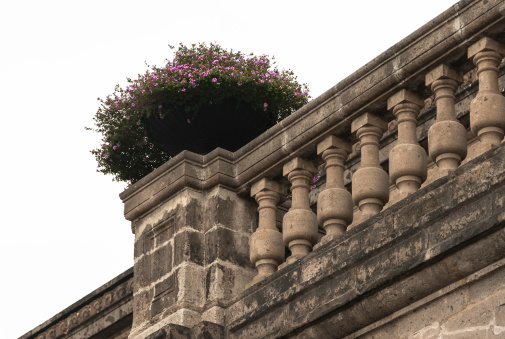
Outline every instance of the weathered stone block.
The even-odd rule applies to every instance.
[[[182,205],[178,205],[175,210],[175,232],[177,232],[181,229],[185,227],[189,227],[199,231],[204,231],[204,219],[203,208],[201,202],[197,199],[191,198],[186,204]]]
[[[167,214],[163,217],[161,221],[160,221],[152,227],[152,233],[154,234],[155,242],[155,246],[158,247],[162,245],[171,239],[174,233],[175,219],[173,213]]]
[[[249,258],[249,236],[243,233],[236,232],[230,229],[219,226],[209,231],[205,235],[205,263],[207,266],[218,259],[239,265],[243,267],[252,267]]]
[[[215,263],[207,268],[206,285],[206,296],[208,301],[229,300],[238,295],[244,290],[246,285],[250,282],[255,274],[255,271],[238,266],[229,264],[225,265],[219,263]]]
[[[174,273],[155,285],[154,290],[154,296],[151,305],[151,318],[161,313],[166,309],[174,305],[177,300],[177,285],[177,276],[175,271]]]
[[[174,266],[177,266],[184,262],[190,262],[194,263],[198,265],[203,265],[205,256],[204,249],[204,235],[198,231],[184,230],[177,233],[174,238],[174,248],[176,249],[174,252]]]
[[[225,334],[224,327],[220,325],[211,322],[203,321],[198,324],[191,329],[191,339],[225,339]]]
[[[143,288],[151,284],[152,264],[152,255],[144,255],[138,259],[134,266],[134,290],[138,290],[139,288]]]
[[[150,305],[152,301],[154,293],[154,289],[150,289],[134,293],[134,298],[133,321],[133,328],[140,327],[141,324],[147,322],[150,318]]]
[[[190,263],[185,263],[175,270],[177,275],[177,303],[188,303],[201,308],[205,303],[205,269],[201,266]]]
[[[217,195],[212,196],[207,200],[205,208],[205,217],[203,223],[203,231],[205,232],[218,225],[238,231],[242,231],[252,233],[252,230],[257,226],[257,206],[251,199],[251,201],[240,198],[237,196],[227,196],[223,194],[223,196]],[[232,193],[228,193],[227,195],[232,195]]]
[[[172,271],[172,246],[169,242],[154,251],[152,254],[148,256],[152,259],[152,266],[151,279],[150,277],[151,282],[155,282],[162,277]]]

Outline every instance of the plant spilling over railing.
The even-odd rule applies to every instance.
[[[273,125],[306,104],[310,98],[306,84],[299,85],[292,70],[278,70],[268,56],[246,55],[240,52],[228,51],[216,44],[207,45],[202,43],[189,48],[180,44],[172,61],[167,60],[164,67],[149,66],[149,70],[135,80],[128,79],[128,86],[124,89],[117,85],[114,93],[104,100],[100,99],[101,105],[94,117],[95,128],[86,128],[102,134],[102,146],[91,151],[95,156],[98,163],[98,172],[114,175],[114,181],[124,181],[130,184],[140,179],[170,159],[171,154],[167,154],[160,143],[153,139],[149,131],[153,118],[169,120],[173,115],[184,116],[184,124],[191,124],[198,120],[200,112],[211,105],[219,105],[231,100],[237,105],[237,114],[242,114],[238,107],[246,105],[258,114],[266,116]]]

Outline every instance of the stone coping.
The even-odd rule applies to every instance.
[[[427,91],[424,82],[424,74],[442,62],[455,65],[459,71],[465,72],[475,67],[466,56],[467,48],[483,35],[485,29],[488,36],[496,38],[505,25],[500,9],[504,0],[462,0],[348,77],[234,153],[218,148],[206,155],[198,155],[185,150],[120,194],[125,206],[125,218],[133,221],[184,187],[191,187],[201,191],[217,185],[223,185],[241,194],[247,192],[253,182],[263,177],[276,177],[281,173],[283,164],[291,158],[299,156],[311,157],[315,155],[317,143],[330,134],[349,137],[351,121],[354,117],[366,111],[378,114],[390,120],[392,116],[386,112],[386,99],[400,89]]]
[[[46,331],[55,325],[56,325],[81,309],[92,303],[96,300],[104,296],[108,292],[115,290],[123,284],[133,280],[133,267],[130,268],[82,298],[40,325],[36,327],[19,338],[20,339],[25,339],[32,338]],[[89,318],[89,317],[76,318],[77,322],[74,322],[75,327]],[[111,302],[116,302],[120,300],[111,299]],[[133,294],[130,290],[130,297],[133,298]],[[105,303],[99,303],[106,307]]]
[[[227,306],[227,338],[254,337],[273,338],[300,333],[309,328],[334,337],[343,337],[413,303],[440,289],[468,276],[505,257],[505,142],[497,147],[472,160],[447,176],[439,179],[374,217],[344,233],[333,241],[324,244],[300,260],[283,268],[259,283],[246,290]]]

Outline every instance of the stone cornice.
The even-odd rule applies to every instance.
[[[331,133],[347,137],[350,133],[350,120],[365,111],[385,116],[387,98],[402,88],[424,91],[424,74],[440,63],[457,64],[459,71],[465,72],[474,67],[466,57],[466,48],[483,35],[483,31],[492,36],[497,34],[503,29],[504,21],[499,8],[505,1],[482,1],[461,1],[422,27],[317,98],[234,153],[219,149],[203,156],[184,151],[120,194],[125,206],[125,218],[133,221],[184,187],[204,190],[216,185],[222,185],[241,193],[246,192],[252,183],[262,177],[272,177],[279,174],[284,163],[293,157],[315,155],[317,143]]]
[[[131,301],[133,298],[133,267],[126,271],[86,296],[45,322],[19,338],[20,339],[27,339],[31,338],[40,339],[46,339],[59,338],[64,336],[69,337],[74,332],[80,329],[94,319],[100,319],[106,311]]]

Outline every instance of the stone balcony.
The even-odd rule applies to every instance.
[[[213,336],[234,338],[317,337],[363,337],[388,326],[394,335],[384,337],[408,336],[400,320],[404,315],[481,280],[500,269],[505,256],[504,209],[505,149],[502,143],[505,129],[504,66],[504,1],[461,1],[280,123],[234,153],[219,148],[204,156],[184,151],[119,195],[135,236],[134,324],[129,338],[168,337],[171,329],[212,327]],[[438,324],[438,333],[453,333],[441,325],[444,315],[423,326]],[[473,307],[470,299],[458,300],[461,312]],[[505,287],[494,280],[493,292]],[[488,323],[499,316],[491,311]],[[484,297],[474,302],[489,302]],[[292,197],[286,199],[288,186]]]
[[[505,88],[505,0],[463,0],[382,54],[338,84],[236,152],[217,149],[204,156],[184,151],[120,194],[135,235],[133,299],[133,319],[129,338],[462,338],[496,338],[505,337],[505,203],[505,99],[502,94]]]

